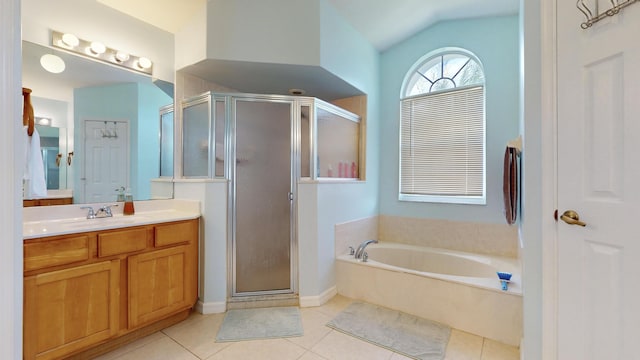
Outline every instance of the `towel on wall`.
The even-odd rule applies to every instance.
[[[47,194],[46,182],[44,172],[44,165],[40,145],[40,138],[37,129],[34,129],[33,133],[30,137],[25,131],[26,152],[25,157],[24,188],[24,197],[30,199],[40,197],[45,197]]]
[[[517,165],[518,158],[517,149],[510,147],[506,147],[505,151],[504,160],[503,185],[503,190],[505,209],[505,215],[507,223],[510,225],[516,223],[517,213],[517,206],[518,198],[517,200],[518,188],[518,163]]]

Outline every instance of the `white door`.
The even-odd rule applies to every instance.
[[[85,125],[85,144],[84,165],[85,175],[83,179],[85,193],[84,202],[90,203],[103,202],[112,202],[116,200],[117,194],[116,190],[122,186],[127,187],[129,182],[129,151],[128,147],[129,139],[127,122],[121,121],[100,121],[86,120]]]
[[[589,360],[640,359],[640,168],[640,2],[625,8],[619,14],[596,23],[588,29],[581,29],[580,24],[586,19],[576,7],[576,1],[557,1],[558,129],[558,214],[574,209],[586,226],[572,225],[558,219],[558,360]],[[608,0],[599,3],[601,12],[612,5]],[[593,0],[583,0],[595,14]]]

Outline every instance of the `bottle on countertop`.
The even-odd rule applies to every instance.
[[[129,188],[127,190],[125,194],[125,200],[124,204],[123,215],[134,215],[135,212],[133,198]]]

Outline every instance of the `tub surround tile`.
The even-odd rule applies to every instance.
[[[468,286],[432,278],[391,271],[340,260],[336,262],[337,268],[337,287],[339,293],[349,298],[358,299],[449,325],[451,327],[514,345],[519,344],[522,333],[522,297],[505,293]],[[406,296],[410,290],[412,296]]]
[[[492,224],[454,221],[446,220],[403,217],[380,215],[378,219],[378,239],[382,241],[395,242],[408,244],[442,248],[484,254],[504,256],[516,258],[518,254],[518,232],[517,227],[504,224]]]
[[[378,216],[371,217],[360,219],[335,225],[335,254],[336,256],[344,254],[348,252],[348,247],[352,246],[355,250],[359,244],[368,239],[379,239],[378,228]]]

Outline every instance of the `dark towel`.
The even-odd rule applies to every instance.
[[[505,209],[505,215],[507,223],[510,225],[515,223],[517,215],[517,208],[518,180],[517,171],[518,173],[517,158],[517,149],[510,147],[505,148],[504,162],[503,185],[503,190]]]

